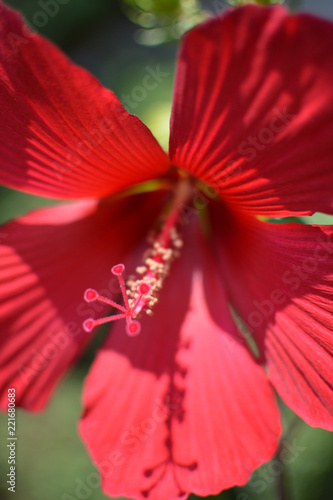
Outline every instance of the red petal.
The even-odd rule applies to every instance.
[[[58,380],[77,357],[90,338],[82,329],[82,322],[90,316],[97,317],[106,310],[95,304],[86,304],[83,299],[84,290],[90,286],[109,296],[116,296],[119,292],[117,281],[110,273],[111,265],[125,260],[128,252],[139,238],[145,235],[145,230],[157,208],[150,197],[140,198],[136,197],[132,200],[124,200],[99,206],[95,201],[83,202],[40,210],[2,227],[3,243],[0,247],[0,355],[1,362],[0,393],[1,406],[6,408],[8,387],[16,387],[17,404],[33,410],[42,409]]]
[[[52,44],[36,34],[30,33],[18,15],[0,2],[0,110],[2,118],[0,132],[0,182],[8,186],[40,195],[61,198],[102,197],[136,183],[162,175],[168,167],[168,158],[144,124],[136,117],[127,113],[114,94],[104,88],[86,71],[74,65]]]
[[[160,294],[160,300],[153,317],[142,318],[142,329],[139,337],[129,338],[125,333],[123,324],[116,325],[106,343],[100,351],[87,381],[84,398],[85,411],[81,425],[81,433],[103,477],[103,489],[108,495],[141,498],[144,493],[151,500],[174,500],[182,492],[187,495],[191,491],[201,495],[212,494],[236,484],[245,484],[253,470],[273,455],[276,450],[280,424],[273,394],[263,369],[257,365],[249,353],[229,314],[224,293],[216,277],[211,254],[197,241],[185,239],[184,253],[172,269]],[[194,244],[201,254],[199,262],[192,250]]]
[[[223,279],[227,286],[231,300],[257,341],[267,362],[270,377],[274,385],[286,404],[309,424],[333,430],[333,379],[332,375],[333,333],[333,226],[306,226],[298,224],[274,224],[261,222],[251,217],[239,217],[229,218],[230,228],[225,228],[224,235],[220,237],[218,259],[223,269]],[[226,220],[230,215],[219,211],[218,217],[213,226],[213,230],[221,226],[221,216]]]
[[[333,108],[330,104],[333,99],[333,24],[307,15],[288,16],[283,7],[267,8],[245,6],[213,19],[188,33],[185,37],[180,55],[172,117],[170,152],[172,162],[215,187],[223,198],[249,211],[263,215],[288,216],[292,212],[303,214],[319,211],[333,213],[333,196],[331,187],[333,182],[332,156]]]

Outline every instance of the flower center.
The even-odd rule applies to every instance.
[[[193,189],[188,178],[178,181],[173,200],[167,214],[163,216],[162,226],[160,230],[149,235],[148,242],[150,246],[144,254],[142,265],[136,268],[136,275],[129,278],[126,284],[123,276],[125,269],[124,264],[118,264],[112,267],[111,272],[117,277],[123,300],[123,306],[108,298],[100,295],[96,290],[89,288],[84,292],[84,301],[89,302],[100,302],[108,305],[118,310],[120,314],[115,314],[104,318],[96,319],[90,318],[84,321],[83,327],[86,332],[91,332],[96,326],[113,321],[122,319],[126,320],[126,331],[128,335],[133,336],[138,335],[141,330],[140,322],[136,319],[140,313],[145,312],[149,315],[153,314],[152,309],[158,301],[158,296],[165,279],[169,273],[171,265],[174,259],[179,256],[183,241],[177,229],[183,209],[191,195]]]

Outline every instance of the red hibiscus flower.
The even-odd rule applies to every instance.
[[[290,408],[311,425],[333,430],[332,377],[332,321],[333,229],[329,226],[306,226],[294,223],[272,224],[256,216],[283,217],[333,211],[332,135],[333,131],[333,25],[308,15],[289,16],[284,8],[243,7],[209,21],[185,35],[179,57],[171,123],[170,153],[168,157],[138,118],[127,113],[116,97],[82,69],[75,66],[49,42],[27,30],[18,15],[0,3],[0,106],[2,119],[0,141],[0,181],[7,186],[34,194],[78,201],[36,211],[2,226],[0,251],[1,377],[1,406],[6,408],[8,387],[15,387],[17,403],[31,411],[43,408],[58,381],[86,347],[108,306],[100,300],[86,304],[82,298],[87,288],[86,298],[119,302],[114,314],[119,316],[98,353],[85,385],[81,435],[103,478],[103,489],[108,495],[168,500],[193,492],[203,496],[247,482],[252,471],[275,454],[281,428],[272,385]],[[233,318],[240,317],[257,344],[261,356],[255,359]],[[126,284],[121,273],[134,273]],[[118,277],[124,292],[121,303]]]

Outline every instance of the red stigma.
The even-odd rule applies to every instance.
[[[139,334],[141,330],[141,325],[138,320],[133,320],[128,324],[126,326],[126,331],[129,336],[135,336]]]
[[[94,326],[94,320],[90,318],[86,320],[85,320],[83,324],[83,329],[88,333],[89,333],[93,330]]]
[[[123,272],[125,268],[123,264],[120,264],[113,266],[111,270],[113,274],[117,276],[117,275],[121,275]]]
[[[84,296],[84,300],[88,303],[94,301],[98,298],[98,294],[96,290],[92,289],[87,289],[85,292]]]
[[[141,283],[139,287],[139,291],[141,293],[139,294],[146,295],[152,290],[152,287],[147,283]]]

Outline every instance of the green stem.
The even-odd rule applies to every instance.
[[[285,435],[281,442],[277,453],[277,457],[280,457],[285,449],[285,445],[284,443],[292,441],[296,434],[299,434],[299,429],[303,427],[305,430],[304,422],[295,414],[293,418],[289,425]],[[287,472],[286,467],[284,467],[281,472],[279,477],[277,486],[278,494],[278,500],[290,500],[289,483],[288,473]]]

